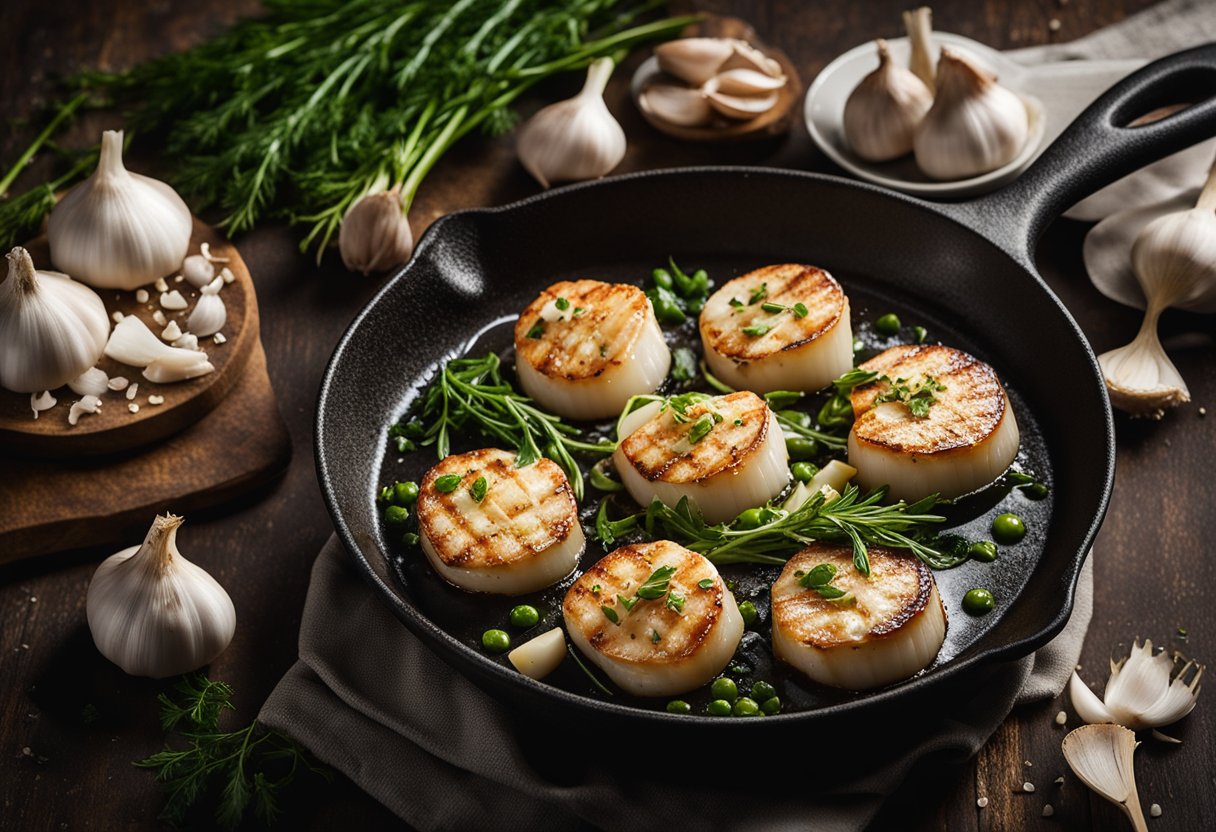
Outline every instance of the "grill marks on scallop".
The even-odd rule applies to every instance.
[[[515,454],[497,449],[484,449],[445,458],[424,476],[417,504],[419,525],[440,559],[448,566],[472,569],[510,565],[530,558],[565,540],[578,520],[577,506],[564,473],[557,464],[546,458],[521,468],[515,466]],[[462,476],[460,484],[453,492],[443,493],[434,488],[436,478],[450,474]],[[481,504],[472,498],[470,489],[479,476],[486,476],[489,486]]]
[[[699,482],[741,465],[766,439],[769,423],[769,408],[762,398],[747,390],[717,397],[687,408],[685,422],[677,422],[669,409],[665,409],[629,435],[621,444],[622,451],[634,468],[647,479],[679,484]],[[698,418],[712,410],[723,417],[705,437],[695,444],[689,444],[687,435]]]
[[[547,288],[521,314],[515,328],[515,344],[518,357],[546,376],[573,381],[596,378],[630,358],[631,349],[647,321],[648,301],[641,289],[631,285],[606,283],[590,280],[561,281]],[[542,309],[558,298],[566,298],[571,312],[577,308],[586,309],[584,313],[566,320],[547,322],[541,319]],[[539,322],[543,330],[539,339],[527,335]]]
[[[874,407],[873,401],[890,387],[887,382],[880,382],[853,390],[851,397],[855,418],[853,430],[859,441],[905,454],[929,455],[973,447],[991,436],[1000,425],[1008,406],[1005,392],[995,372],[989,365],[957,349],[936,345],[901,345],[889,349],[860,365],[862,369],[875,371],[894,379],[903,378],[912,384],[928,376],[945,385],[945,390],[938,391],[926,417],[917,418],[902,404],[888,403]]]
[[[701,332],[707,346],[723,356],[741,362],[758,361],[783,351],[796,349],[820,336],[836,325],[845,309],[845,295],[839,283],[826,271],[817,267],[797,264],[780,264],[761,268],[728,282],[708,300],[700,320]],[[792,312],[770,313],[763,311],[762,304],[767,301],[790,307],[802,302],[807,308],[808,316],[799,319]],[[742,329],[757,324],[771,325],[771,329],[762,336],[749,336]],[[765,297],[750,306],[747,301],[762,284],[766,289]],[[730,306],[731,298],[739,300],[744,306]]]

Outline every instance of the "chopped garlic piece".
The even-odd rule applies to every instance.
[[[163,277],[157,279],[153,287],[159,292],[167,292],[169,288],[167,283]]]
[[[148,302],[150,296],[146,289],[140,289],[135,292],[135,298],[138,303],[143,304]]]
[[[235,281],[235,275],[228,267],[224,267],[221,271],[220,274],[223,279],[224,283],[230,284]]]
[[[148,404],[154,406],[158,406],[164,403],[164,397],[160,395],[149,395],[147,400]]]
[[[204,258],[211,262],[228,263],[230,258],[213,255],[210,250],[210,245],[206,242],[200,243],[200,252]]]
[[[129,382],[127,378],[121,376],[117,376],[109,379],[108,388],[112,391],[121,391],[127,388]]]
[[[112,313],[111,317],[114,322],[117,323],[121,322],[125,316],[121,311],[116,311]]]
[[[1032,793],[1035,791],[1035,787],[1033,783],[1028,781],[1023,783],[1022,790],[1027,793]]]
[[[1162,807],[1157,803],[1151,804],[1149,812],[1151,817],[1155,818],[1162,816]]]
[[[86,414],[96,414],[101,407],[101,402],[98,397],[91,395],[86,395],[80,400],[72,404],[69,412],[68,419],[69,424],[73,426],[77,425],[81,415]]]
[[[133,383],[129,385],[126,391],[126,398],[129,400],[133,400],[137,393],[139,387],[139,383]]]
[[[227,340],[222,332],[218,332],[213,336],[213,341],[217,344],[224,344]]]
[[[197,351],[199,350],[197,334],[187,332],[177,339],[172,342],[172,346],[179,348]]]
[[[161,334],[162,340],[172,342],[182,337],[182,331],[177,321],[171,319]]]
[[[33,417],[36,421],[40,412],[53,408],[57,403],[57,399],[52,396],[49,391],[42,391],[44,392],[31,394],[30,401],[30,405],[33,412]]]
[[[160,297],[160,304],[164,309],[173,311],[184,310],[190,305],[178,290],[175,289],[169,292],[162,293]]]
[[[1043,817],[1052,817],[1054,814],[1054,808],[1050,803],[1043,805],[1042,814]]]
[[[1064,710],[1060,710],[1057,714],[1055,718],[1055,723],[1058,725],[1065,725],[1067,721],[1067,715]]]
[[[130,413],[134,414],[139,412],[140,406],[136,403],[132,402],[128,404],[128,409]]]
[[[167,319],[163,311],[158,309],[153,312],[152,318],[155,323],[161,326],[165,326],[167,323]]]
[[[975,802],[979,808],[986,808],[989,804],[989,799],[985,796],[980,798]]]

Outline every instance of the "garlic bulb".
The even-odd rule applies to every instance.
[[[123,132],[106,130],[102,137],[99,164],[94,174],[63,197],[51,214],[47,230],[53,264],[93,287],[133,290],[175,270],[186,256],[194,223],[188,207],[170,186],[155,179],[127,171],[122,162]]]
[[[167,514],[156,518],[142,545],[128,548],[106,559],[95,572],[88,588],[86,607],[89,626],[100,653],[131,675],[163,678],[196,670],[214,660],[228,645],[235,630],[235,609],[227,592],[205,570],[185,559],[176,548],[176,534],[184,519]]]
[[[1133,415],[1161,419],[1166,407],[1173,407],[1190,401],[1190,393],[1185,381],[1162,347],[1157,332],[1157,324],[1162,308],[1149,308],[1138,333],[1131,343],[1099,355],[1098,359],[1112,405]]]
[[[934,102],[917,129],[914,139],[914,151],[918,167],[931,178],[942,180],[957,179],[986,173],[1009,163],[1021,152],[1029,136],[1029,118],[1026,105],[1016,94],[996,83],[995,77],[980,68],[971,61],[947,48],[942,48],[939,59]]]
[[[893,63],[885,40],[880,39],[876,41],[879,66],[859,83],[846,101],[843,117],[844,136],[850,148],[861,158],[875,162],[891,160],[912,152],[916,128],[934,103],[932,92],[914,73]]]
[[[932,30],[932,13],[929,6],[903,12],[903,20],[911,48],[909,69],[925,85],[931,96],[935,90],[936,62],[932,52],[931,34]]]
[[[552,183],[599,178],[607,174],[617,166],[625,155],[626,143],[624,131],[608,109],[602,97],[615,63],[609,58],[600,58],[590,64],[583,90],[573,98],[549,105],[535,114],[521,130],[518,137],[517,152],[523,166],[547,189]]]
[[[409,260],[413,249],[413,235],[398,191],[395,187],[390,190],[371,193],[360,198],[347,212],[340,226],[339,245],[342,260],[347,269],[368,274],[374,271],[384,271],[403,264]]]
[[[100,297],[87,287],[58,272],[36,271],[29,253],[21,246],[8,253],[8,277],[0,285],[0,387],[19,393],[34,393],[57,388],[81,375],[100,359],[110,328],[110,322]]]
[[[1131,251],[1132,267],[1150,308],[1154,306],[1181,308],[1204,313],[1216,312],[1216,167],[1213,167],[1193,209],[1160,217],[1148,223],[1137,236]]]
[[[221,280],[203,288],[196,304],[187,321],[187,328],[189,332],[199,337],[209,336],[220,330],[226,322],[226,306],[218,293],[223,284]]]
[[[1137,832],[1145,832],[1147,828],[1140,805],[1135,780],[1133,756],[1138,744],[1132,731],[1117,725],[1086,725],[1071,731],[1064,739],[1062,745],[1063,754],[1073,772],[1095,793],[1118,806],[1128,818]]]
[[[1206,666],[1189,660],[1175,671],[1177,663],[1163,652],[1154,656],[1151,639],[1142,644],[1135,642],[1129,656],[1117,662],[1111,661],[1111,673],[1101,700],[1092,692],[1074,671],[1069,684],[1069,694],[1077,714],[1087,723],[1117,723],[1133,730],[1164,727],[1178,721],[1190,713],[1196,705],[1200,682]]]

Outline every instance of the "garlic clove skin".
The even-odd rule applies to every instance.
[[[1029,136],[1029,115],[1025,103],[1014,93],[998,84],[995,78],[964,56],[947,48],[942,48],[938,65],[935,100],[916,130],[913,147],[918,168],[929,177],[940,180],[952,180],[984,174],[1008,164],[1021,152]]]
[[[1138,831],[1147,829],[1140,805],[1135,782],[1133,755],[1138,744],[1132,731],[1119,725],[1102,724],[1083,726],[1072,731],[1063,739],[1062,750],[1066,761],[1078,778],[1097,794],[1120,807]]]
[[[55,389],[76,378],[95,365],[100,358],[110,331],[110,321],[100,297],[89,288],[60,273],[36,270],[28,251],[17,246],[8,253],[8,276],[0,285],[0,387],[19,393],[33,393]]]
[[[758,96],[778,91],[786,85],[788,79],[783,75],[773,76],[753,69],[740,68],[723,71],[716,76],[716,91],[727,95],[740,96]]]
[[[1175,673],[1176,661],[1162,652],[1154,655],[1151,639],[1142,643],[1135,641],[1129,656],[1117,662],[1111,661],[1111,671],[1102,700],[1087,688],[1074,671],[1069,684],[1070,697],[1079,716],[1088,723],[1112,722],[1134,730],[1153,729],[1170,725],[1188,715],[1195,707],[1205,666],[1189,660]]]
[[[1122,347],[1102,353],[1097,358],[1105,380],[1111,403],[1134,416],[1160,419],[1165,409],[1190,401],[1189,390],[1183,378],[1164,350],[1159,340],[1156,325],[1161,310],[1147,312],[1138,334],[1132,342]]]
[[[361,272],[365,275],[375,271],[385,271],[405,263],[411,258],[414,242],[412,232],[397,187],[390,190],[367,194],[354,203],[343,219],[339,232],[339,248],[344,265],[348,270]]]
[[[705,98],[712,108],[728,118],[743,121],[753,119],[772,109],[776,104],[779,97],[777,92],[754,96],[739,96],[723,94],[718,88],[718,78],[713,78],[703,88]]]
[[[578,181],[600,178],[611,172],[623,158],[627,149],[624,131],[605,105],[603,93],[614,67],[614,62],[609,58],[600,58],[589,65],[585,85],[579,94],[570,99],[549,105],[534,115],[520,131],[517,142],[517,152],[522,165],[545,189],[558,182]]]
[[[51,212],[47,234],[54,265],[93,287],[132,290],[174,271],[185,259],[193,228],[193,217],[183,200],[170,186],[155,179],[126,171],[122,160],[123,132],[106,130],[102,137],[99,165],[92,176],[65,195]]]
[[[86,605],[89,627],[100,652],[130,675],[163,678],[196,670],[214,660],[228,645],[236,627],[235,609],[226,591],[205,570],[185,559],[176,548],[176,532],[184,520],[173,515],[157,516],[142,545],[126,549],[105,560],[95,572],[88,589]]]
[[[735,53],[736,47],[735,42],[729,39],[711,38],[683,38],[656,45],[654,52],[660,68],[665,72],[695,87],[699,87],[712,78]]]
[[[713,120],[714,111],[700,90],[666,83],[657,83],[649,86],[639,97],[639,103],[642,108],[657,118],[672,125],[688,127],[704,126]]]
[[[932,96],[936,88],[936,60],[933,53],[932,38],[932,12],[930,7],[925,6],[903,12],[903,20],[911,48],[909,63],[909,70],[921,81]]]
[[[898,158],[912,152],[915,130],[933,104],[933,94],[918,77],[892,60],[886,41],[879,39],[876,43],[879,66],[859,83],[846,101],[842,123],[845,138],[851,150],[866,161],[881,162]]]

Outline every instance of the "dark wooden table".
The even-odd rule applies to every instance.
[[[151,776],[130,764],[162,746],[155,697],[162,684],[128,678],[96,654],[85,623],[84,594],[95,564],[110,551],[79,551],[0,569],[0,827],[16,829],[143,829],[156,827],[161,798]],[[266,493],[206,516],[191,516],[180,537],[181,547],[230,590],[241,622],[234,640],[210,671],[235,686],[240,720],[249,720],[295,656],[297,631],[312,559],[332,530],[313,475],[312,426],[318,381],[333,346],[351,318],[373,295],[379,282],[345,272],[333,255],[320,268],[296,251],[294,232],[271,225],[237,241],[258,285],[271,376],[296,449],[286,477]],[[1195,399],[1157,424],[1118,419],[1118,482],[1110,513],[1096,548],[1096,609],[1082,660],[1087,680],[1102,679],[1108,655],[1123,653],[1134,635],[1212,659],[1213,618],[1206,594],[1214,584],[1216,413],[1205,419],[1199,406],[1216,407],[1212,318],[1170,312],[1163,318],[1163,336]],[[61,73],[88,66],[119,67],[192,44],[258,6],[251,0],[162,0],[153,4],[116,0],[6,0],[0,32],[0,99],[10,120],[32,113]],[[1052,722],[1061,701],[1016,711],[966,768],[927,778],[900,793],[878,820],[882,829],[1123,829],[1119,815],[1072,780],[1062,789],[1051,784],[1065,770],[1058,746],[1065,731]],[[687,5],[747,17],[764,38],[788,52],[808,82],[835,54],[877,35],[897,33],[904,0],[796,2],[715,1]],[[934,13],[939,26],[1003,49],[1075,38],[1151,4],[1146,0],[939,0]],[[1186,740],[1179,748],[1148,741],[1136,755],[1143,804],[1161,803],[1164,815],[1149,822],[1152,830],[1195,830],[1207,826],[1216,764],[1216,735],[1208,702],[1172,732]],[[493,142],[471,141],[453,151],[424,186],[412,216],[415,231],[451,209],[505,202],[534,192],[535,187],[514,161],[510,136]],[[610,101],[632,142],[621,171],[702,162],[755,163],[831,171],[799,123],[780,147],[701,148],[665,139],[646,126],[625,100],[624,82],[616,80]],[[1139,315],[1102,298],[1086,280],[1080,254],[1085,225],[1060,221],[1048,232],[1039,252],[1042,269],[1100,351],[1130,340]],[[394,818],[347,781],[302,798],[285,827],[393,826]],[[12,120],[0,141],[0,159],[11,161],[31,134],[29,126]],[[80,126],[80,139],[118,121],[112,116]],[[554,98],[577,85],[572,77],[541,91]],[[1033,795],[1020,791],[1027,779],[1039,787]],[[1042,817],[1045,803],[1054,806],[1054,818]]]

